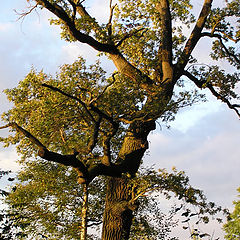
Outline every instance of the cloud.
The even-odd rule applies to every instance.
[[[170,171],[173,165],[179,170],[184,170],[189,177],[191,185],[202,190],[207,197],[208,201],[213,201],[219,205],[233,210],[232,201],[237,199],[237,193],[236,189],[240,186],[239,179],[239,175],[240,163],[239,158],[240,154],[239,141],[239,136],[240,128],[239,121],[235,113],[222,104],[211,112],[207,107],[209,105],[204,105],[206,108],[200,116],[196,122],[194,111],[190,111],[192,114],[185,114],[177,120],[183,122],[176,124],[169,130],[165,128],[159,129],[152,133],[149,138],[150,146],[149,154],[145,157],[144,164],[150,166],[154,164],[156,168],[165,168]],[[212,222],[209,225],[201,226],[201,229],[210,233],[214,233],[214,237],[219,237],[223,239],[224,233],[219,224]],[[187,239],[188,233],[184,232],[180,226],[173,231],[173,235],[180,236],[181,239]],[[185,120],[189,126],[183,129],[180,125],[184,125]],[[192,118],[194,123],[189,124]]]
[[[10,170],[14,172],[20,170],[20,166],[17,162],[17,159],[19,159],[19,157],[16,152],[13,148],[7,148],[9,149],[5,149],[0,152],[0,169],[3,170]]]
[[[193,185],[204,190],[210,200],[216,201],[218,204],[222,204],[226,206],[231,206],[232,201],[236,194],[236,188],[239,187],[239,177],[240,161],[239,163],[240,150],[237,146],[239,145],[239,134],[240,130],[239,121],[235,115],[228,109],[222,106],[219,111],[208,113],[183,132],[179,129],[173,128],[170,130],[157,131],[151,135],[149,139],[150,143],[150,156],[145,158],[148,165],[155,164],[157,168],[165,168],[169,169],[173,166],[176,166],[178,170],[185,170]]]
[[[65,44],[62,46],[61,57],[62,61],[66,63],[66,62],[71,63],[75,61],[79,56],[81,56],[85,59],[86,59],[88,64],[91,63],[95,62],[97,58],[98,51],[97,51],[85,44],[73,42],[74,43]]]
[[[110,13],[109,0],[93,0],[89,6],[87,2],[86,4],[86,8],[90,15],[96,18],[99,23],[102,23],[107,24],[109,20]],[[114,6],[114,3],[113,4]]]

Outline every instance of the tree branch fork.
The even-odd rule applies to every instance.
[[[148,146],[147,144],[143,144],[142,147],[130,152],[123,157],[118,159],[117,163],[104,164],[103,162],[97,163],[87,164],[86,163],[85,159],[80,160],[78,156],[79,152],[75,152],[72,154],[66,155],[51,151],[40,141],[28,131],[20,126],[16,122],[12,122],[0,127],[0,129],[9,128],[9,127],[17,131],[23,135],[27,138],[34,144],[38,147],[38,155],[43,159],[48,161],[62,164],[66,166],[70,166],[76,169],[79,177],[77,181],[81,184],[88,184],[96,177],[102,175],[114,177],[122,177],[123,174],[135,174],[136,170],[137,170],[135,164],[131,164],[131,159],[136,162],[136,159],[141,159]]]

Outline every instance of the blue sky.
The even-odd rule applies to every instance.
[[[240,153],[239,141],[240,123],[236,115],[224,105],[210,98],[210,102],[197,105],[191,108],[187,108],[180,112],[170,130],[165,128],[159,129],[150,134],[150,149],[149,153],[145,158],[145,164],[151,165],[154,164],[158,168],[164,168],[171,169],[172,166],[176,166],[178,170],[184,170],[188,174],[193,185],[204,190],[209,200],[214,201],[227,207],[232,207],[231,202],[235,199],[237,194],[236,190],[240,185],[240,179],[239,175],[240,163],[239,159]],[[13,9],[20,11],[26,6],[26,0],[13,0],[9,1],[3,1],[0,11],[0,100],[0,113],[10,107],[8,102],[1,90],[14,87],[30,70],[32,66],[39,70],[43,69],[47,73],[55,73],[59,65],[72,62],[80,55],[88,59],[88,62],[94,61],[96,52],[83,44],[71,43],[67,43],[61,40],[59,36],[59,28],[48,25],[48,20],[50,16],[47,12],[41,12],[40,17],[35,13],[25,18],[24,21],[16,21],[18,17]],[[14,162],[18,157],[12,147],[4,150],[0,143],[0,168],[17,170],[18,166]],[[100,7],[104,10],[104,3],[108,5],[106,0],[104,1],[96,1],[96,6]],[[113,68],[112,63],[106,62],[103,65],[109,69]],[[98,9],[92,13],[96,13],[100,20],[102,11]],[[1,129],[0,136],[7,134],[7,131]],[[205,55],[202,51],[199,54]]]

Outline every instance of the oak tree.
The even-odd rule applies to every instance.
[[[107,189],[103,219],[102,239],[128,239],[133,216],[132,212],[136,207],[128,183],[136,174],[148,146],[147,136],[155,129],[156,120],[168,121],[172,120],[178,109],[204,99],[203,94],[196,89],[209,89],[213,96],[225,103],[240,116],[238,103],[232,101],[239,99],[235,89],[240,77],[237,71],[240,67],[238,47],[239,37],[239,0],[223,2],[222,6],[212,7],[214,0],[204,0],[198,17],[192,15],[190,1],[149,0],[145,1],[119,0],[115,6],[110,0],[110,11],[109,20],[105,23],[100,23],[88,12],[88,1],[70,0],[26,0],[31,4],[30,11],[23,13],[23,17],[35,9],[50,11],[55,17],[50,23],[59,25],[62,30],[62,37],[67,41],[77,41],[88,45],[108,57],[116,67],[116,71],[110,75],[104,72],[99,63],[86,67],[82,58],[71,65],[64,65],[56,77],[32,70],[16,88],[6,91],[10,101],[14,102],[14,107],[2,116],[6,124],[0,128],[9,127],[14,134],[2,140],[7,144],[16,144],[25,161],[30,157],[37,156],[44,160],[64,165],[76,169],[79,183],[89,185],[98,176],[108,176]],[[212,50],[205,54],[215,60],[223,59],[230,67],[224,70],[217,61],[205,63],[193,54],[197,44],[206,39]]]

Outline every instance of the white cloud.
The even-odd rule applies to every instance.
[[[14,26],[12,25],[14,24],[8,23],[1,23],[0,21],[0,30],[1,34],[5,34],[3,33],[7,31]]]
[[[158,130],[149,136],[150,146],[150,155],[145,157],[145,164],[150,165],[155,164],[155,168],[165,168],[169,170],[174,166],[179,170],[184,170],[190,179],[190,183],[195,187],[204,191],[209,201],[214,201],[219,205],[233,209],[232,201],[236,199],[237,195],[236,189],[240,186],[239,177],[240,162],[239,161],[240,152],[239,143],[239,136],[240,128],[239,121],[235,113],[223,105],[218,108],[218,111],[206,109],[206,113],[195,121],[194,116],[194,111],[192,112],[194,121],[183,132],[181,128],[172,128],[169,130],[163,128],[162,132]],[[203,227],[210,233],[215,232],[215,237],[220,236],[223,240],[224,233],[221,228],[221,225],[212,222],[209,226]],[[178,236],[185,233],[181,228],[177,228],[175,232]],[[181,235],[181,239],[186,239],[187,235]],[[186,118],[182,118],[183,121],[190,121]],[[187,115],[191,120],[191,114]]]
[[[240,161],[239,163],[240,150],[237,146],[239,145],[239,136],[240,128],[239,121],[235,115],[227,109],[223,107],[217,112],[209,113],[184,132],[175,129],[159,131],[150,136],[150,157],[146,157],[146,162],[150,165],[154,163],[159,168],[165,168],[169,169],[174,165],[180,170],[184,170],[190,177],[191,182],[196,186],[204,190],[210,199],[216,201],[220,204],[231,206],[232,201],[236,193],[236,188],[240,186],[239,177]]]
[[[88,63],[92,63],[96,61],[98,52],[92,48],[85,44],[77,43],[70,43],[62,46],[62,52],[61,57],[63,62],[67,62],[71,63],[75,61],[79,56],[81,56],[86,59]]]
[[[16,162],[19,157],[16,152],[13,148],[8,148],[10,149],[5,149],[0,152],[0,169],[5,170],[10,170],[14,172],[15,172],[21,169],[18,163]]]
[[[92,7],[88,7],[88,5],[86,2],[86,9],[89,13],[92,16],[96,18],[99,23],[103,23],[107,24],[109,19],[110,13],[109,0],[96,0],[92,1],[92,2],[90,6]]]

